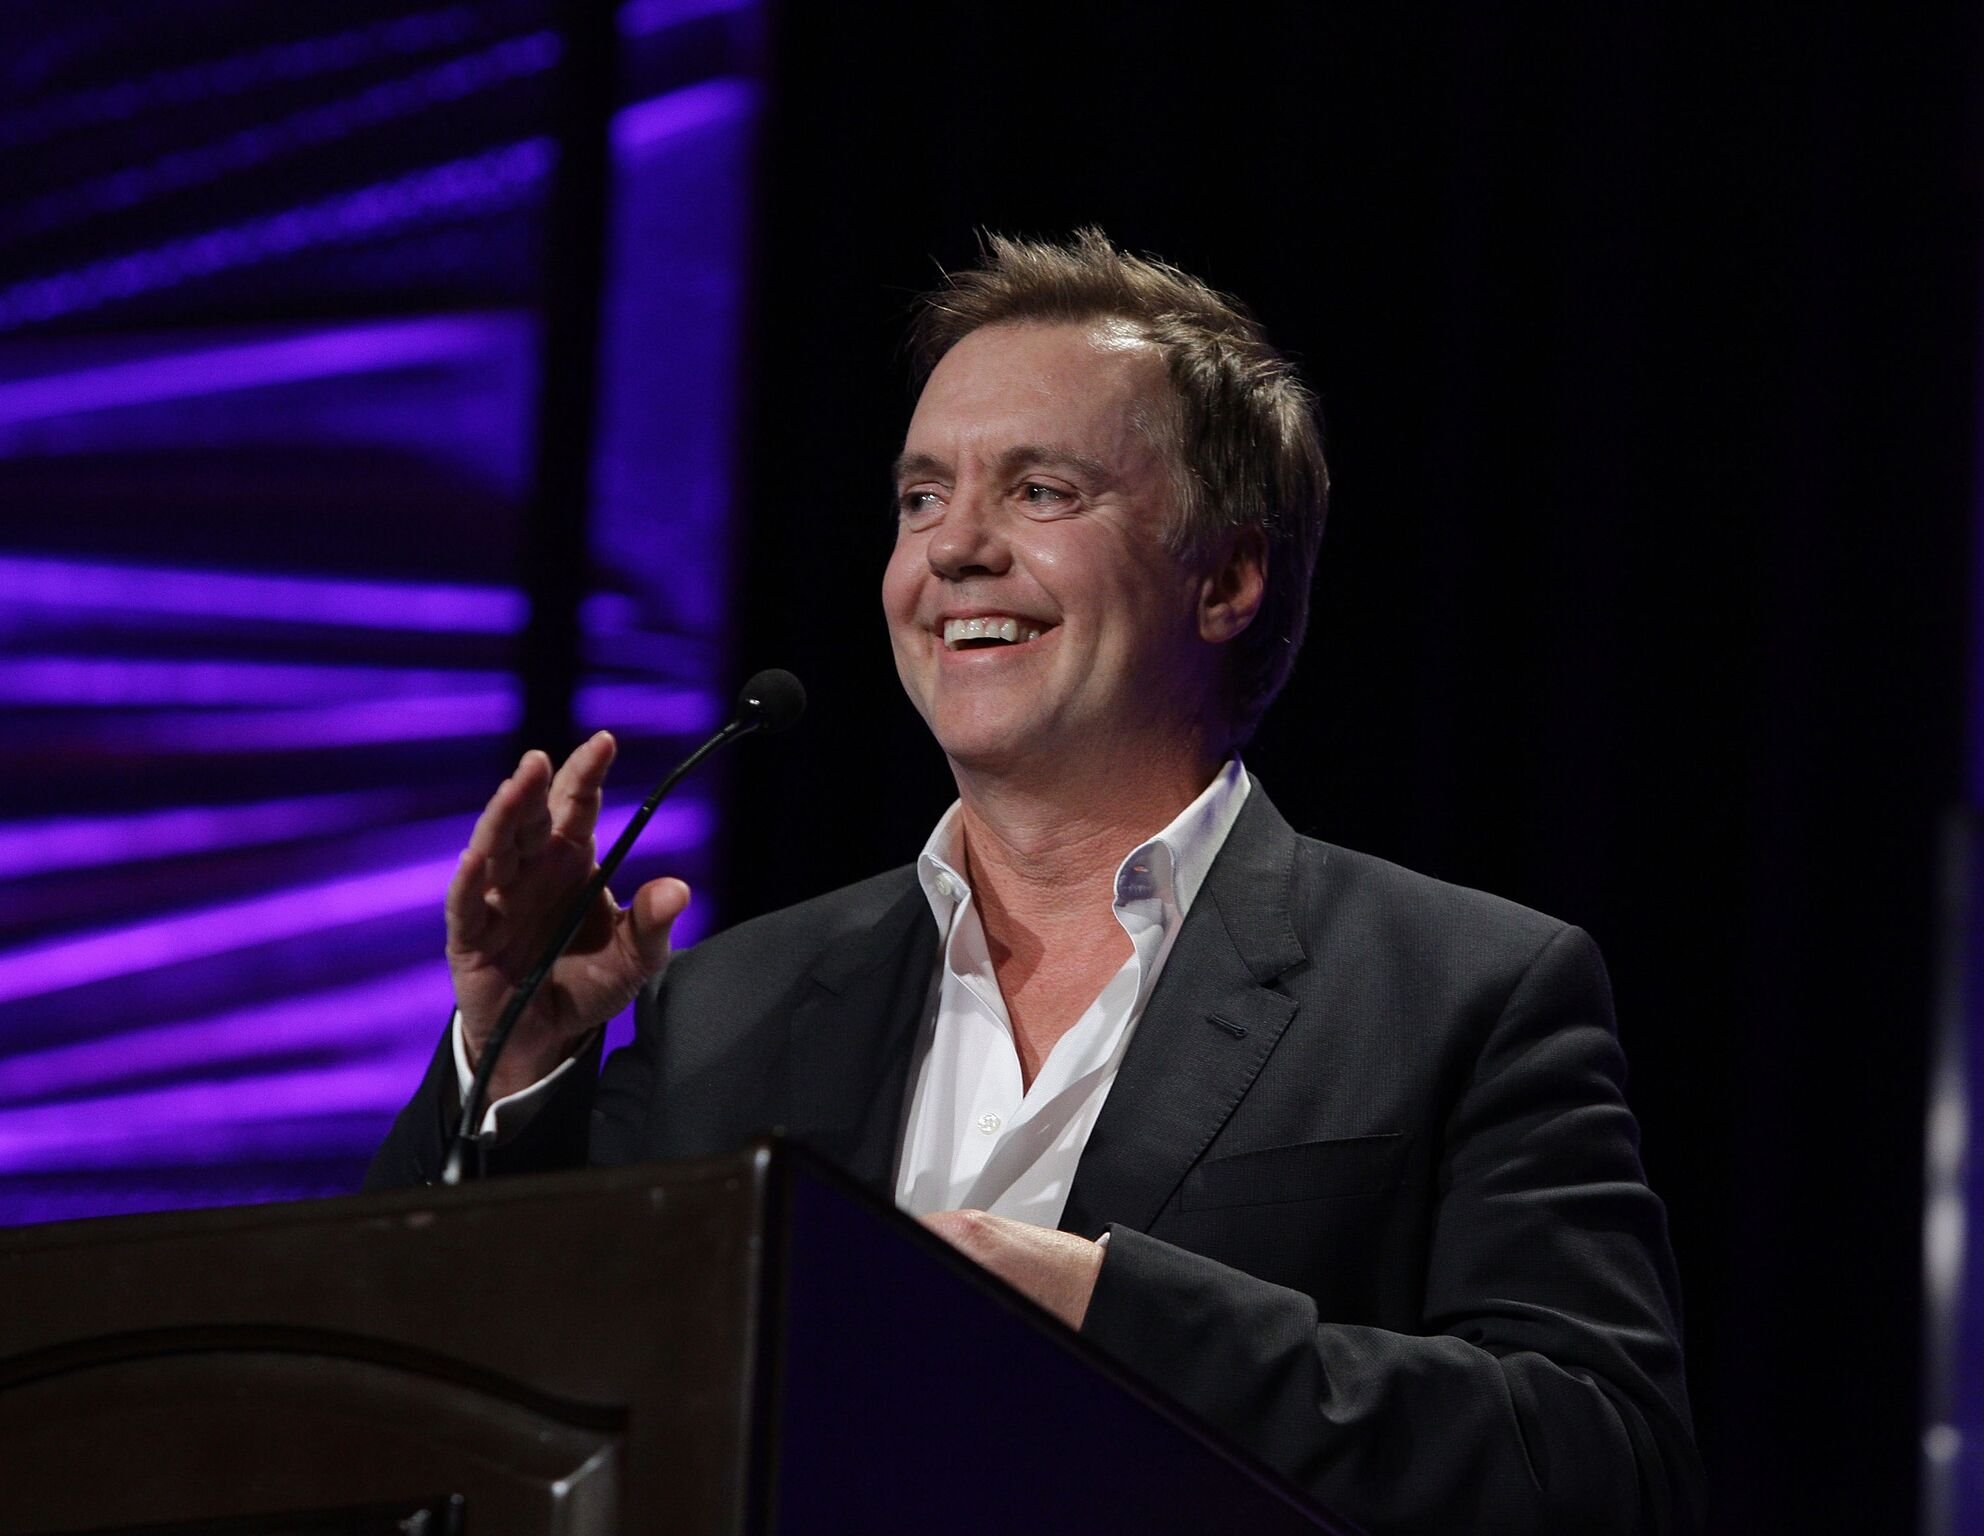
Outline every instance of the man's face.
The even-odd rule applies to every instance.
[[[1103,323],[993,325],[970,334],[948,351],[929,379],[910,423],[897,475],[898,533],[882,586],[897,668],[910,697],[953,762],[968,769],[1089,768],[1134,754],[1174,749],[1204,754],[1203,728],[1214,705],[1218,650],[1199,634],[1201,578],[1164,547],[1175,499],[1166,459],[1143,423],[1164,421],[1170,392],[1160,354],[1124,328]]]

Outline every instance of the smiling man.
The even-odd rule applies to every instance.
[[[774,1124],[816,1146],[1183,1403],[1371,1530],[1679,1530],[1694,1524],[1697,1486],[1663,1213],[1642,1179],[1602,962],[1578,929],[1294,834],[1237,757],[1300,647],[1327,482],[1311,400],[1247,315],[1191,277],[1083,233],[1065,246],[991,240],[986,262],[929,297],[917,333],[927,378],[896,466],[897,534],[881,591],[899,678],[949,760],[959,796],[914,864],[732,929],[670,960],[667,930],[689,898],[681,881],[653,881],[623,910],[605,900],[512,1041],[484,1132],[494,1170],[717,1153]],[[559,768],[529,753],[484,810],[449,894],[449,947],[460,1019],[374,1167],[379,1183],[433,1177],[469,1065],[548,924],[588,874],[611,739],[600,735]],[[639,994],[637,1041],[599,1067],[599,1027]]]

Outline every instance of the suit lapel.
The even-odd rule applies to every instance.
[[[1297,839],[1257,784],[1208,874],[1175,943],[1081,1158],[1061,1226],[1092,1237],[1113,1221],[1145,1230],[1254,1081],[1298,1009],[1296,1002],[1268,985],[1306,955],[1292,922]]]
[[[789,1017],[788,1132],[882,1194],[890,1195],[911,1060],[936,964],[937,936],[925,895],[912,876],[903,894],[873,927],[829,948],[807,978],[806,992]]]

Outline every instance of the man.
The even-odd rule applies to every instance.
[[[1294,835],[1234,755],[1285,679],[1302,635],[1327,486],[1311,401],[1247,316],[1182,272],[1122,255],[1091,230],[1064,247],[992,240],[986,264],[931,296],[918,331],[928,375],[897,465],[898,532],[881,591],[899,677],[949,759],[959,794],[915,865],[743,925],[669,961],[668,929],[689,898],[679,880],[647,884],[624,912],[605,899],[511,1044],[488,1125],[493,1169],[715,1153],[777,1123],[893,1196],[958,1246],[1332,1505],[1375,1530],[1675,1530],[1693,1524],[1696,1481],[1662,1211],[1642,1180],[1601,961],[1582,933],[1534,913]],[[382,1181],[433,1177],[460,1082],[550,920],[593,867],[592,832],[613,743],[601,734],[559,768],[529,753],[480,819],[447,898],[459,1025],[374,1166]],[[637,1042],[597,1069],[599,1027],[639,994]]]

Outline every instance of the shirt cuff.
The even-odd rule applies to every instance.
[[[512,1138],[528,1125],[551,1095],[556,1084],[573,1066],[575,1058],[567,1058],[554,1070],[531,1086],[488,1104],[476,1136],[478,1143],[487,1146],[499,1144]],[[450,1037],[457,1079],[459,1101],[465,1103],[473,1082],[474,1073],[468,1062],[461,1016],[457,1009],[451,1024]]]

